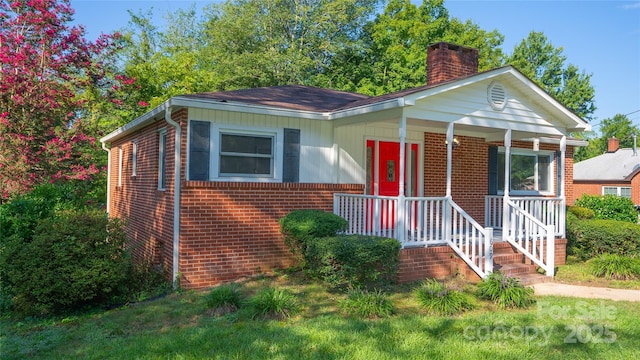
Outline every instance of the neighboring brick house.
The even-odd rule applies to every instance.
[[[466,263],[482,277],[492,270],[493,236],[502,237],[518,248],[516,235],[528,220],[526,237],[538,241],[531,248],[537,264],[548,265],[539,253],[550,251],[551,276],[554,256],[556,263],[564,261],[562,240],[549,248],[543,245],[564,234],[564,213],[565,197],[572,198],[572,165],[573,147],[582,143],[566,138],[569,133],[582,131],[589,126],[510,65],[478,74],[477,50],[440,42],[429,47],[427,58],[427,85],[377,97],[297,85],[176,96],[100,140],[109,153],[108,210],[111,216],[125,217],[135,256],[164,266],[184,288],[201,288],[295,263],[279,232],[278,219],[295,209],[314,208],[332,211],[350,220],[350,233],[376,234],[397,238],[402,244],[400,280],[405,281],[431,276],[446,276]]]
[[[607,152],[601,155],[579,162],[574,165],[574,173],[573,177],[574,185],[574,198],[570,200],[570,205],[584,194],[593,195],[604,195],[611,194],[631,199],[636,206],[640,206],[640,156],[636,149],[628,148],[619,148],[619,139],[613,138],[609,138],[607,145]]]

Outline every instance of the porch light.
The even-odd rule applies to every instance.
[[[460,144],[459,140],[455,137],[454,136],[452,143],[452,148],[455,149],[460,145]],[[446,139],[444,145],[446,146],[448,145],[448,141]]]
[[[534,138],[533,141],[533,151],[538,153],[540,144],[540,139],[538,138]]]

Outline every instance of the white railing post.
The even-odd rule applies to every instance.
[[[555,271],[555,230],[553,225],[547,225],[546,231],[547,229],[546,253],[547,251],[546,258],[546,264],[547,268],[546,271],[546,275],[553,278]]]
[[[487,275],[493,272],[493,228],[489,227],[485,227],[485,233],[486,235],[484,239],[484,271],[486,275]]]

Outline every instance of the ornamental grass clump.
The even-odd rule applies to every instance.
[[[620,255],[616,254],[604,254],[595,258],[590,261],[592,275],[599,277],[605,277],[606,279],[629,280],[640,278],[640,258]]]
[[[535,303],[535,299],[533,298],[534,290],[521,284],[518,279],[499,272],[496,272],[491,274],[478,285],[478,293],[479,297],[493,301],[501,308],[525,308]]]
[[[474,308],[475,306],[473,301],[468,295],[457,289],[448,286],[434,279],[429,279],[421,286],[415,290],[415,296],[422,307],[426,309],[429,313],[439,315],[455,315]]]
[[[219,316],[236,312],[241,306],[243,301],[239,286],[235,284],[225,284],[217,287],[211,290],[209,294],[206,297],[206,305],[209,311],[212,315]]]
[[[299,309],[295,296],[284,290],[277,289],[272,287],[268,287],[258,291],[248,302],[250,315],[252,319],[258,318],[282,320],[290,317],[298,313]]]
[[[392,302],[387,297],[385,293],[378,289],[371,291],[360,289],[350,289],[347,294],[347,298],[339,302],[339,306],[341,307],[345,314],[370,319],[388,317],[394,313],[394,307]]]

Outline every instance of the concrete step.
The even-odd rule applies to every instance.
[[[552,282],[553,278],[547,276],[542,274],[537,273],[534,273],[530,274],[526,274],[518,275],[518,278],[521,283],[526,286],[541,283]]]

